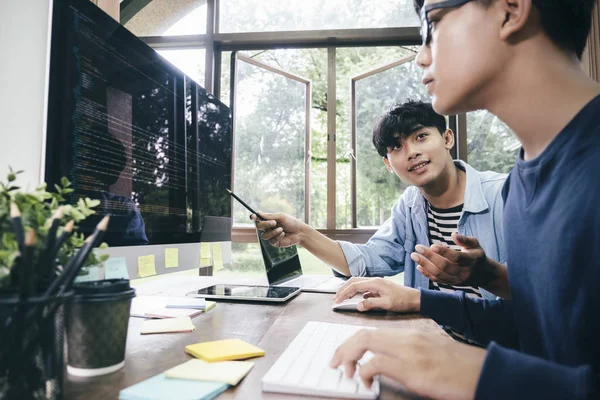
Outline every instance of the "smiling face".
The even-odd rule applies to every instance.
[[[495,2],[486,7],[473,0],[459,7],[435,9],[428,13],[431,30],[431,41],[429,45],[421,47],[416,59],[417,64],[423,69],[423,82],[432,98],[433,108],[440,114],[449,115],[483,108],[490,84],[501,70],[506,60],[507,52],[498,35],[498,27],[502,25],[501,15]],[[439,0],[425,0],[425,5],[439,3]]]
[[[454,143],[454,135],[451,130],[447,130],[442,134],[434,127],[421,127],[405,138],[399,133],[395,134],[398,143],[388,146],[387,155],[384,162],[389,171],[395,173],[403,182],[423,188],[433,185],[448,167],[452,162],[449,152]]]

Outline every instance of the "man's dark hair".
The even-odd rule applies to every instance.
[[[566,51],[575,53],[581,61],[591,27],[592,13],[596,0],[532,0],[533,4],[540,13],[542,28],[549,38],[560,48]],[[415,9],[419,15],[425,0],[413,0]],[[496,0],[475,0],[484,6],[488,6]]]
[[[400,140],[405,139],[418,130],[425,127],[435,127],[442,135],[446,130],[446,122],[445,118],[434,111],[431,103],[410,100],[402,104],[396,104],[385,114],[377,120],[374,127],[372,140],[375,147],[380,156],[387,157],[387,149],[397,144]]]

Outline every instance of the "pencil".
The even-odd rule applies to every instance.
[[[226,189],[230,195],[234,198],[240,203],[247,209],[252,213],[256,215],[260,220],[265,221],[266,219],[259,214],[259,213],[254,210],[248,205],[240,198],[236,195],[229,189]]]
[[[22,274],[20,283],[21,287],[21,298],[22,300],[33,295],[35,291],[34,286],[34,274],[33,255],[37,241],[35,231],[31,230],[27,232],[25,239],[25,245],[24,254],[21,260],[22,264],[21,270]]]
[[[58,294],[61,295],[65,290],[69,289],[83,266],[93,248],[101,243],[103,236],[107,229],[110,216],[105,216],[98,224],[93,234],[87,238],[83,247],[79,251],[71,260],[64,270],[62,275],[66,276],[63,286]]]
[[[41,271],[41,276],[44,277],[49,276],[51,273],[53,268],[53,264],[50,256],[54,248],[56,240],[56,234],[61,218],[62,220],[63,214],[62,207],[59,207],[53,215],[51,219],[50,227],[45,238],[41,253],[38,262],[38,271]]]
[[[65,226],[61,234],[60,234],[53,247],[48,258],[51,268],[50,272],[46,278],[50,278],[55,272],[55,261],[59,251],[63,245],[70,236],[74,228],[74,220],[70,220]]]
[[[19,251],[22,253],[24,250],[24,238],[25,238],[22,221],[21,213],[17,205],[13,201],[10,204],[10,216],[12,220],[13,228],[17,242],[19,247]]]

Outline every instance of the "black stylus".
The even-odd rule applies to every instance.
[[[255,211],[241,199],[230,190],[228,189],[226,189],[230,195],[234,198],[239,202],[252,213],[256,215],[260,220],[265,221],[267,220],[259,214],[259,213]]]

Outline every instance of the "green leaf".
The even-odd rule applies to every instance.
[[[84,214],[77,209],[75,208],[74,207],[71,211],[71,215],[72,215],[76,222],[78,222],[85,219],[86,217]]]
[[[93,200],[89,198],[86,198],[85,201],[86,204],[89,208],[93,208],[97,206],[101,203],[101,201],[96,199]]]
[[[8,174],[8,178],[7,176],[9,182],[12,182],[16,180],[16,175],[12,172]]]
[[[62,177],[61,179],[61,183],[63,187],[68,187],[70,184],[69,180],[65,177]]]

